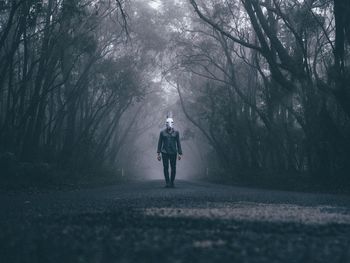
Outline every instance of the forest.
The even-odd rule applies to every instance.
[[[272,180],[276,177],[282,182],[297,181],[328,186],[332,184],[350,189],[350,0],[77,0],[0,0],[0,181],[47,180],[58,171],[65,171],[66,176],[81,176],[87,173],[97,177],[105,170],[119,171],[122,166],[131,175],[154,170],[157,137],[169,111],[174,115],[175,123],[182,133],[185,170],[189,170],[199,178],[206,177],[219,180]]]

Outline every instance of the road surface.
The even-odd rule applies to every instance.
[[[44,193],[0,193],[0,262],[139,262],[328,262],[350,262],[350,196],[342,196],[253,189],[205,183],[179,181],[175,189],[165,189],[162,181],[145,181],[92,189],[64,191],[52,191]]]

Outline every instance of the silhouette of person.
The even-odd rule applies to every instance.
[[[174,182],[176,174],[176,159],[181,160],[182,154],[179,131],[175,130],[173,126],[174,126],[174,122],[172,118],[166,118],[166,128],[160,132],[158,143],[157,152],[157,157],[158,161],[163,160],[164,175],[166,183],[166,188],[174,188]],[[170,162],[171,172],[171,176],[169,180],[169,161]]]

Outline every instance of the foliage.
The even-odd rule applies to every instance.
[[[215,151],[222,166],[226,168],[226,173],[245,171],[266,171],[282,173],[306,173],[321,180],[343,182],[349,173],[350,139],[349,134],[350,98],[348,76],[349,54],[350,46],[346,39],[348,27],[344,22],[349,15],[350,7],[343,2],[321,1],[277,1],[273,0],[259,1],[248,0],[240,1],[201,1],[189,0],[195,15],[183,30],[173,38],[174,61],[168,76],[177,87],[184,109],[192,123],[199,128]],[[337,4],[344,8],[337,12]]]
[[[127,41],[124,5],[119,1],[64,0],[59,1],[14,0],[16,1],[1,1],[0,28],[0,58],[2,62],[0,66],[0,152],[11,152],[22,162],[45,162],[54,164],[66,169],[85,170],[103,166],[104,158],[112,150],[109,146],[116,136],[119,120],[127,108],[143,96],[142,73],[137,52],[126,46]]]

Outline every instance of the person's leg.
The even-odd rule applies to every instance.
[[[176,162],[177,154],[173,154],[169,156],[170,158],[171,174],[171,186],[174,186],[174,182],[176,174]]]
[[[169,184],[169,155],[164,153],[162,153],[163,169],[165,179],[167,187]]]

